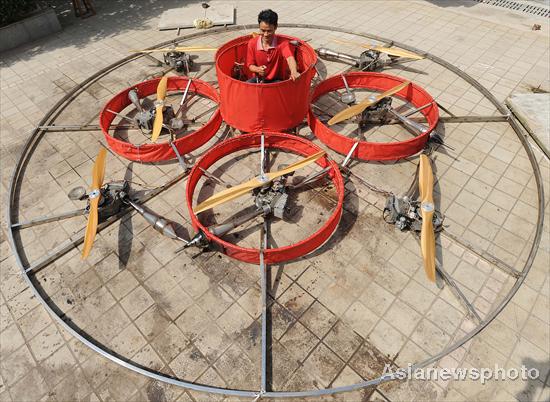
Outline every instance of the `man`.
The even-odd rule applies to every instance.
[[[297,64],[292,52],[288,41],[275,34],[278,22],[278,15],[273,11],[269,9],[260,12],[258,16],[260,35],[252,38],[248,43],[246,64],[249,70],[256,75],[247,82],[260,83],[258,82],[267,83],[281,81],[285,75],[285,71],[288,65],[290,72],[290,79],[296,80],[300,75],[297,69]]]

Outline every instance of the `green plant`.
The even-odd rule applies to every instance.
[[[31,12],[37,9],[42,1],[36,0],[0,0],[0,26],[4,26],[24,18]]]

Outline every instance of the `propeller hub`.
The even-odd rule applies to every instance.
[[[270,181],[270,180],[265,174],[261,174],[256,177],[256,179],[262,183],[266,183]]]
[[[98,189],[94,189],[88,194],[89,199],[94,199],[100,196],[100,190]]]
[[[422,202],[421,205],[421,209],[426,212],[432,212],[435,210],[434,205],[433,203],[429,202]]]

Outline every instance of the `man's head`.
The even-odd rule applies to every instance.
[[[260,12],[258,16],[259,29],[263,38],[266,42],[270,43],[277,28],[278,20],[278,14],[270,9],[267,9]]]

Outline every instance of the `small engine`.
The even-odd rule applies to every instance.
[[[386,97],[378,102],[374,105],[368,107],[361,113],[360,118],[359,124],[362,130],[369,124],[385,124],[392,119],[389,113],[390,108],[391,109],[392,97]]]
[[[408,230],[421,231],[422,221],[420,207],[420,202],[416,201],[411,201],[407,196],[399,197],[392,195],[387,199],[383,214],[384,219],[387,223],[394,224],[399,230],[403,231]],[[438,211],[434,211],[433,222],[434,231],[437,232],[442,229],[443,217]]]
[[[122,208],[124,203],[123,201],[124,197],[128,195],[129,183],[126,181],[122,181],[118,182],[113,182],[106,185],[101,188],[101,199],[98,207],[99,219],[105,219],[118,213]]]
[[[141,131],[145,133],[149,133],[152,131],[152,127],[155,113],[155,109],[153,108],[149,110],[143,110],[138,112],[135,117],[136,122]]]
[[[359,70],[364,71],[374,71],[382,67],[386,63],[380,57],[380,52],[370,49],[363,52],[358,57],[344,53],[338,52],[325,48],[318,48],[316,51],[320,58],[331,61],[337,61],[345,63],[355,67]]]
[[[234,64],[231,71],[231,77],[235,79],[240,81],[244,81],[246,80],[246,76],[244,72],[244,63],[242,63],[234,62]]]
[[[373,50],[369,49],[361,53],[359,58],[358,69],[365,71],[374,71],[380,69],[384,65],[384,61],[380,57],[380,52]]]
[[[193,65],[193,62],[189,54],[183,52],[171,51],[164,54],[164,60],[165,64],[173,68],[178,72],[182,72],[188,75]]]
[[[98,207],[99,218],[103,220],[118,213],[122,208],[124,200],[128,193],[129,187],[128,181],[121,181],[117,182],[113,182],[105,185],[99,190],[101,195]],[[89,195],[84,187],[80,186],[72,189],[68,194],[69,199],[74,200],[89,200]],[[89,209],[89,205],[88,203],[87,209]]]
[[[288,198],[288,195],[285,190],[285,183],[286,179],[284,179],[274,180],[271,185],[259,188],[254,190],[255,198],[255,204],[259,209],[265,206],[269,206],[274,216],[282,220]]]

